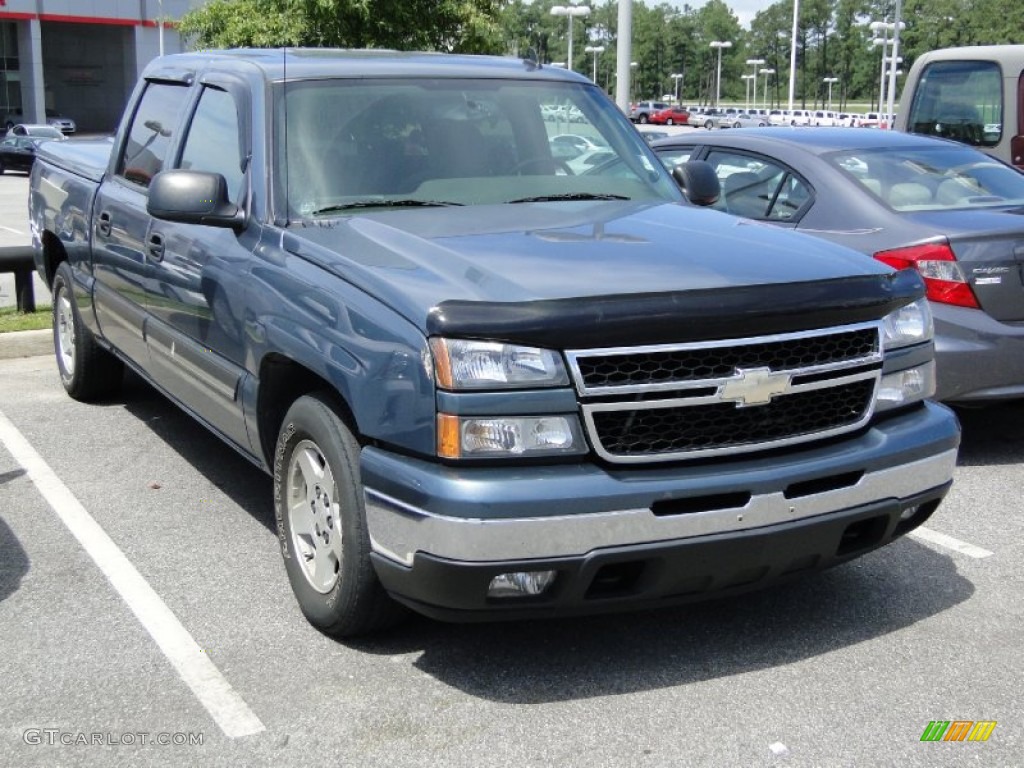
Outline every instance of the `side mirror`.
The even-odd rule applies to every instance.
[[[222,174],[187,170],[171,170],[158,173],[152,178],[148,192],[147,212],[155,218],[176,222],[239,229],[244,225],[244,212],[228,199],[227,184]]]
[[[690,203],[697,206],[711,206],[719,200],[721,193],[721,184],[713,167],[705,161],[696,160],[684,162],[678,165],[672,170],[672,176],[682,190],[685,196]]]

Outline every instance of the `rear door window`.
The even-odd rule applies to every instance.
[[[786,166],[765,156],[733,152],[719,148],[708,153],[706,159],[714,168],[721,184],[722,194],[719,200],[713,207],[735,215],[780,223],[795,221],[804,211],[812,198],[809,186]]]
[[[163,169],[189,90],[186,85],[152,82],[147,85],[129,129],[127,141],[116,171],[116,175],[147,188],[153,176]]]

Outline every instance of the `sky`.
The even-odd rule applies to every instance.
[[[726,4],[731,8],[743,28],[749,29],[750,24],[757,12],[767,9],[772,4],[772,0],[725,0]],[[681,9],[684,5],[688,4],[695,9],[700,8],[705,4],[705,0],[667,0],[668,4]],[[656,5],[658,2],[648,2],[647,5]]]

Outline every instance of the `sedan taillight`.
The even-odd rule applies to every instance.
[[[875,258],[897,269],[913,268],[922,275],[927,287],[927,298],[934,302],[972,308],[980,308],[977,300],[948,242],[938,242],[878,252],[874,254]]]

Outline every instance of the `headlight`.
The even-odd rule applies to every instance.
[[[442,413],[438,415],[438,455],[444,458],[488,458],[582,454],[587,451],[578,420],[575,416],[552,415],[524,417],[468,417]]]
[[[932,316],[927,299],[922,298],[895,311],[884,317],[882,323],[884,349],[892,349],[924,342],[931,340],[934,332]]]
[[[568,377],[559,355],[550,350],[485,341],[435,338],[430,339],[437,382],[440,387],[451,390],[472,390],[563,386],[568,384]]]

